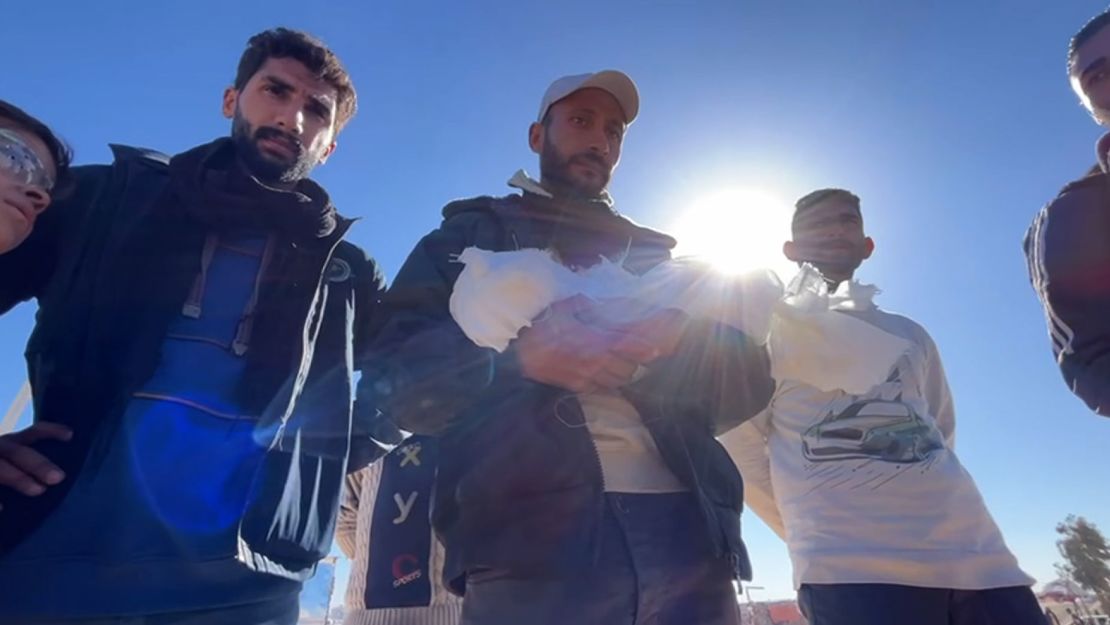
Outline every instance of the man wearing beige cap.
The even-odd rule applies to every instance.
[[[520,171],[509,182],[520,194],[453,201],[444,210],[444,223],[419,243],[399,273],[386,299],[395,313],[375,341],[371,387],[382,417],[407,431],[438,437],[439,455],[432,518],[447,551],[443,578],[453,591],[464,595],[463,622],[469,625],[570,623],[739,624],[733,579],[750,577],[750,566],[740,537],[741,479],[714,435],[761,411],[773,390],[765,351],[738,331],[667,308],[639,306],[598,286],[616,274],[634,278],[669,258],[675,240],[620,216],[606,190],[621,153],[623,137],[640,108],[635,84],[621,72],[605,71],[561,78],[550,85],[528,134],[530,149],[541,157],[539,181]],[[548,284],[550,276],[569,269],[592,289],[589,295],[564,296],[536,314],[507,342],[493,346],[481,341],[481,307],[482,276],[464,263],[481,254],[507,275],[485,321],[495,327],[498,311]]]

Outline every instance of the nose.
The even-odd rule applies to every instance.
[[[299,136],[303,133],[304,127],[304,114],[300,107],[291,104],[281,108],[277,116],[276,125],[283,130],[294,135]]]
[[[39,213],[43,212],[48,206],[51,200],[49,193],[42,189],[36,186],[30,186],[25,189],[24,194],[31,202],[34,212]]]
[[[828,226],[825,230],[825,237],[831,239],[839,239],[846,236],[847,230],[846,224],[843,222],[838,220],[828,225]]]
[[[603,156],[608,156],[610,152],[610,145],[605,130],[600,128],[596,128],[590,133],[589,142],[589,149],[593,152],[597,153]]]

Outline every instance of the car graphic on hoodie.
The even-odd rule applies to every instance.
[[[913,463],[925,461],[933,451],[943,448],[944,444],[940,432],[916,413],[911,406],[899,400],[869,399],[853,403],[841,412],[830,415],[803,433],[803,454],[809,461],[818,462],[856,458],[898,463]]]

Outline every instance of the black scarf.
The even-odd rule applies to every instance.
[[[181,307],[200,270],[201,251],[206,235],[266,231],[274,236],[272,260],[263,269],[247,357],[246,373],[237,394],[251,413],[261,412],[290,374],[296,370],[301,350],[303,328],[324,264],[336,237],[341,235],[338,216],[325,191],[310,180],[301,181],[294,192],[268,188],[246,173],[237,162],[231,139],[221,139],[174,156],[170,162],[170,181],[163,196],[131,241],[131,249],[122,255],[121,272],[133,274],[119,283],[129,292],[119,292],[110,304],[117,310],[123,331],[114,341],[123,351],[134,344],[135,353],[130,370],[138,377],[120,385],[125,388],[140,384],[154,370],[158,349],[150,361],[149,346],[134,340],[136,328],[149,328],[149,336],[163,337],[170,320],[181,313]]]
[[[170,160],[170,188],[179,207],[192,219],[217,232],[252,230],[273,230],[293,241],[309,241],[328,237],[336,230],[337,216],[326,192],[311,180],[301,180],[294,191],[283,191],[266,186],[247,174],[236,161],[232,140],[224,138],[177,155]]]
[[[669,236],[639,225],[620,215],[615,209],[611,200],[605,197],[583,198],[547,197],[526,191],[521,197],[521,206],[530,218],[544,224],[549,230],[549,247],[555,251],[563,264],[573,269],[588,268],[598,263],[603,256],[615,261],[621,261],[633,242],[653,241],[657,245],[667,249],[674,248],[675,240]]]

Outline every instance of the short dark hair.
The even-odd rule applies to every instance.
[[[1110,25],[1110,8],[1092,18],[1073,36],[1069,44],[1068,55],[1068,71],[1070,75],[1075,69],[1074,65],[1078,48],[1095,36],[1100,31],[1105,27]]]
[[[0,100],[0,118],[7,120],[22,129],[35,135],[45,144],[55,165],[55,180],[54,187],[51,191],[51,196],[56,196],[68,191],[72,182],[71,167],[73,156],[71,148],[61,139],[44,123],[13,104],[4,100]]]
[[[337,90],[337,129],[342,129],[355,114],[357,107],[357,96],[349,74],[336,55],[319,40],[301,31],[279,27],[256,34],[248,40],[246,49],[240,59],[234,84],[234,89],[241,90],[269,58],[291,58],[301,63],[317,77]]]
[[[840,188],[823,188],[811,192],[798,199],[795,203],[795,209],[791,226],[794,229],[802,215],[816,205],[825,201],[833,199],[838,199],[846,202],[854,206],[857,212],[862,216],[860,205],[860,198],[850,191]]]

